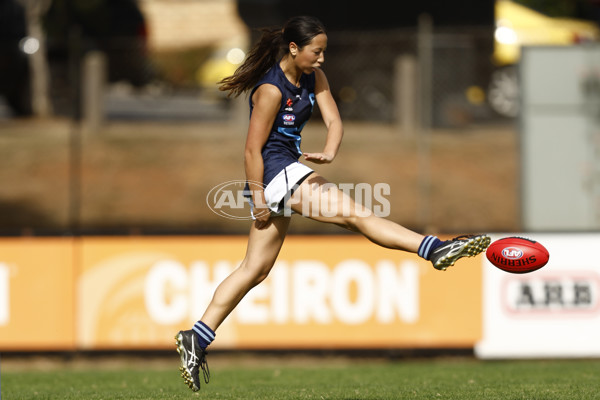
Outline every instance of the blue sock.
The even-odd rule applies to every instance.
[[[418,251],[418,255],[424,259],[429,260],[432,251],[439,246],[443,242],[435,236],[430,236],[425,236],[425,238],[420,245]]]
[[[202,321],[198,321],[194,326],[193,329],[196,334],[199,344],[202,349],[206,349],[207,346],[210,345],[215,338],[215,332],[206,325]]]

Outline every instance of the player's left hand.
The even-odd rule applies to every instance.
[[[327,164],[332,162],[334,157],[325,153],[303,153],[303,155],[306,161],[310,161],[317,164]]]

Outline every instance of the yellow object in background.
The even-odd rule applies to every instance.
[[[547,16],[510,0],[497,0],[495,4],[495,18],[496,22],[495,39],[495,45],[493,57],[495,63],[499,66],[516,64],[520,58],[520,47],[528,45],[569,45],[598,40],[600,36],[600,32],[596,23],[589,21],[567,18],[555,18]]]

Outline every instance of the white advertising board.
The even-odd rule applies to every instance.
[[[541,269],[527,274],[513,274],[502,271],[495,267],[483,257],[483,328],[482,339],[474,346],[477,357],[489,359],[512,358],[551,358],[560,357],[575,358],[600,356],[600,259],[596,256],[600,245],[600,233],[586,234],[568,234],[494,235],[493,240],[508,236],[526,236],[543,244],[551,255],[547,265]]]

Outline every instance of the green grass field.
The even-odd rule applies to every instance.
[[[28,367],[27,361],[14,365],[3,360],[1,374],[1,399],[187,399],[200,397],[210,399],[430,399],[496,399],[500,400],[519,399],[600,399],[600,360],[506,361],[480,361],[469,358],[415,359],[392,361],[381,360],[312,358],[295,361],[281,355],[281,360],[276,358],[255,361],[251,358],[230,357],[225,361],[217,359],[211,367],[211,382],[195,395],[185,386],[179,375],[177,362],[144,363],[65,363],[58,365]]]

